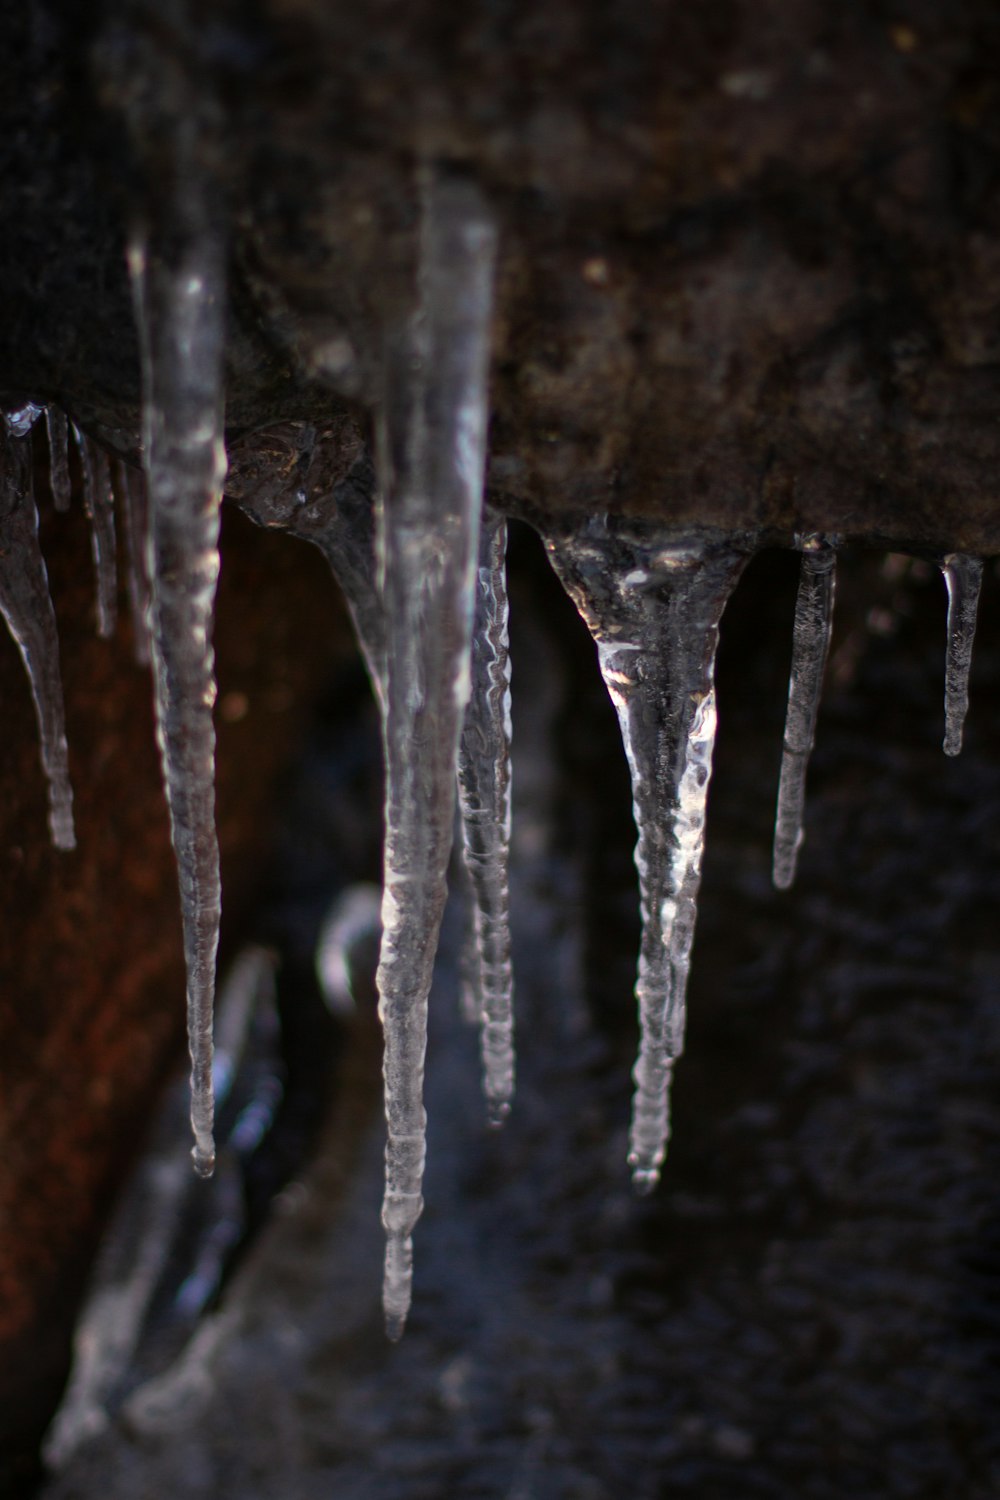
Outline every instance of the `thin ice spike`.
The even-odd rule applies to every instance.
[[[462,715],[469,695],[469,658],[485,454],[488,378],[496,236],[492,219],[473,184],[427,172],[423,178],[416,307],[405,327],[388,330],[383,394],[377,421],[379,481],[378,554],[386,621],[384,726],[386,791],[382,945],[377,979],[385,1038],[386,1184],[382,1218],[387,1235],[383,1303],[389,1337],[401,1336],[412,1295],[412,1232],[421,1212],[426,1120],[422,1097],[428,997],[446,891],[446,873],[453,835],[455,766]]]
[[[706,806],[716,726],[714,664],[721,613],[753,547],[753,539],[706,534],[686,535],[641,524],[592,520],[573,534],[547,538],[552,563],[596,640],[601,671],[618,715],[632,780],[633,808],[638,834],[635,856],[640,886],[642,932],[636,988],[640,1025],[629,1155],[636,1191],[649,1192],[656,1184],[670,1134],[670,1086],[674,1064],[683,1051],[687,987],[704,841]]]
[[[9,437],[0,430],[0,609],[22,656],[29,679],[39,731],[42,764],[48,783],[50,833],[55,847],[65,850],[76,848],[56,620],[50,594],[47,573],[38,540],[38,518],[33,492],[30,438]]]
[[[150,628],[149,624],[150,590],[147,551],[148,525],[148,510],[145,481],[142,471],[117,459],[113,467],[113,479],[124,524],[127,571],[127,581],[133,637],[133,650],[137,664],[147,666],[151,661]]]
[[[974,644],[976,621],[983,571],[983,560],[964,554],[953,553],[944,557],[941,565],[948,593],[947,636],[945,682],[945,717],[946,725],[943,747],[946,755],[957,756],[962,748],[964,723],[969,705],[968,683]]]
[[[130,244],[129,259],[142,353],[144,458],[149,502],[148,560],[151,583],[150,619],[157,729],[179,877],[186,968],[195,1168],[204,1176],[213,1169],[212,1022],[221,897],[214,786],[215,739],[212,710],[216,692],[211,632],[219,563],[218,542],[222,488],[225,474],[223,353],[224,347],[225,261],[222,238],[209,223],[208,202],[192,174],[183,205],[161,210],[160,223]]]
[[[833,541],[815,534],[803,538],[799,585],[793,627],[793,644],[773,847],[772,879],[778,889],[789,889],[795,878],[798,853],[802,843],[807,768],[814,743],[822,686],[831,637],[835,593],[836,553]]]
[[[46,423],[48,439],[50,487],[55,508],[59,512],[65,512],[70,509],[72,493],[68,454],[68,423],[64,412],[58,407],[51,405],[46,408]]]
[[[508,1114],[514,1086],[513,1006],[508,881],[508,857],[510,834],[510,747],[511,735],[508,606],[505,567],[507,523],[500,514],[487,510],[482,523],[471,664],[471,693],[460,740],[458,774],[465,860],[474,896],[474,951],[469,966],[474,985],[480,1022],[484,1089],[490,1122],[498,1126]]]
[[[114,503],[107,456],[99,446],[86,436],[73,423],[73,433],[79,449],[83,474],[83,495],[85,512],[90,524],[91,544],[96,580],[97,616],[97,633],[102,638],[110,638],[114,633],[117,617],[117,583]]]

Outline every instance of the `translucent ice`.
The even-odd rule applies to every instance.
[[[456,754],[462,717],[469,694],[469,657],[485,452],[488,377],[496,236],[492,220],[476,189],[465,181],[428,174],[423,182],[416,306],[405,325],[388,329],[384,382],[377,423],[379,483],[378,557],[385,613],[384,730],[386,765],[386,818],[381,951],[377,982],[385,1037],[386,1181],[383,1215],[387,1241],[383,1298],[388,1333],[396,1339],[404,1327],[411,1294],[413,1228],[421,1212],[426,1121],[422,1099],[428,996],[446,890],[446,872],[452,842]]]
[[[211,630],[219,565],[218,542],[221,496],[226,467],[223,418],[224,250],[220,237],[210,229],[193,181],[185,186],[191,195],[177,210],[177,217],[130,244],[129,259],[142,353],[143,443],[149,505],[148,559],[151,584],[150,616],[157,728],[179,877],[188,991],[188,1027],[192,1066],[192,1117],[195,1169],[207,1176],[213,1168],[212,1019],[221,901],[218,849],[214,817],[214,663]]]
[[[99,637],[108,638],[114,633],[117,615],[116,545],[114,519],[114,503],[107,456],[99,446],[87,437],[73,423],[73,432],[80,454],[83,477],[84,508],[90,525],[92,553],[96,575],[97,627]]]
[[[14,437],[23,437],[27,435],[44,410],[42,406],[30,401],[26,401],[19,404],[5,407],[2,412],[3,418],[8,432]]]
[[[964,723],[969,703],[968,682],[974,643],[977,614],[983,569],[982,559],[958,553],[948,555],[941,561],[948,592],[947,637],[945,687],[945,714],[946,726],[943,748],[947,755],[956,756],[961,752]]]
[[[813,745],[822,685],[831,636],[835,588],[836,553],[832,541],[812,534],[801,541],[802,559],[793,630],[793,646],[773,849],[773,882],[778,889],[789,889],[794,879],[798,852],[802,842],[806,774]]]
[[[148,665],[151,660],[150,630],[149,623],[150,591],[147,551],[148,523],[148,509],[144,476],[141,471],[118,460],[113,467],[114,482],[124,520],[128,586],[135,658],[140,665]]]
[[[74,849],[75,839],[56,621],[50,595],[47,574],[38,539],[38,519],[33,493],[30,441],[0,433],[0,610],[21,653],[29,679],[39,730],[42,764],[48,783],[50,832],[56,848]]]
[[[512,984],[508,886],[508,853],[510,834],[510,674],[508,640],[508,605],[505,568],[506,522],[501,515],[487,510],[482,524],[471,663],[471,690],[460,741],[458,768],[465,860],[472,885],[475,951],[468,963],[481,1024],[484,1089],[490,1121],[498,1125],[507,1114],[514,1087]]]
[[[752,539],[711,534],[685,535],[649,525],[595,519],[546,543],[554,566],[596,640],[601,671],[618,715],[632,780],[633,805],[638,834],[636,853],[643,925],[636,987],[640,1024],[640,1049],[634,1072],[635,1086],[629,1156],[636,1189],[649,1192],[656,1183],[669,1136],[669,1093],[673,1067],[683,1048],[688,977],[704,841],[706,806],[716,727],[714,664],[721,614],[753,546]]]
[[[50,405],[46,410],[46,422],[49,450],[49,463],[50,485],[55,509],[60,512],[68,512],[71,502],[72,489],[68,459],[68,425],[66,416],[61,409]]]

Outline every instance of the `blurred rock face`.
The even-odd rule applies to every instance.
[[[976,551],[992,547],[1000,256],[997,243],[1000,18],[985,0],[948,11],[914,3],[895,16],[870,3],[833,16],[822,3],[728,4],[694,16],[671,4],[611,6],[588,0],[536,5],[360,4],[119,4],[68,21],[39,7],[7,20],[4,281],[14,314],[0,336],[0,385],[60,397],[118,448],[137,444],[137,368],[122,254],[124,228],[171,190],[171,140],[182,124],[214,189],[219,222],[230,242],[229,427],[243,433],[282,419],[356,413],[362,429],[379,398],[381,351],[412,285],[419,170],[429,163],[476,178],[501,223],[500,283],[494,332],[491,493],[507,509],[533,518],[564,509],[638,513],[776,532],[815,529]]]

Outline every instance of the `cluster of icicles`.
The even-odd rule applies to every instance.
[[[429,174],[423,184],[418,277],[410,321],[389,343],[376,426],[379,488],[375,519],[336,515],[321,543],[347,595],[383,714],[386,788],[382,949],[377,979],[385,1038],[386,1181],[383,1214],[387,1245],[383,1295],[388,1332],[398,1338],[411,1300],[412,1231],[421,1212],[426,1120],[422,1100],[428,1000],[453,836],[456,777],[475,918],[473,969],[489,1117],[501,1122],[515,1086],[507,883],[510,711],[504,519],[483,506],[496,229],[488,209],[471,184]],[[219,513],[226,466],[223,438],[224,252],[216,236],[192,230],[166,258],[152,236],[133,242],[129,257],[142,349],[144,474],[115,463],[78,432],[97,573],[99,631],[111,633],[116,606],[112,476],[128,525],[129,572],[138,654],[153,665],[158,736],[179,872],[187,978],[195,1165],[206,1175],[213,1169],[212,1012],[220,907],[219,861],[215,829],[212,619],[218,568]],[[753,535],[684,534],[653,524],[599,518],[545,537],[552,563],[596,640],[601,671],[617,711],[632,779],[643,926],[636,989],[641,1029],[629,1152],[636,1187],[648,1192],[657,1180],[668,1141],[671,1074],[683,1048],[686,988],[694,930],[715,730],[714,659],[723,608],[757,543]],[[29,404],[7,414],[0,606],[26,663],[37,710],[54,843],[72,849],[74,838],[54,616],[38,542],[28,432],[42,409]],[[804,789],[831,629],[836,538],[800,537],[801,569],[774,846],[774,883],[790,885],[802,835]],[[959,751],[982,565],[955,554],[942,561],[949,591],[945,750]],[[52,407],[47,412],[53,497],[58,510],[69,504],[66,420]]]

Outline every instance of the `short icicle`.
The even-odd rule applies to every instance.
[[[571,533],[546,538],[551,562],[596,640],[601,671],[618,715],[632,782],[633,806],[638,835],[635,857],[640,887],[642,934],[636,988],[640,1025],[629,1155],[636,1191],[650,1192],[658,1180],[670,1133],[670,1086],[674,1064],[683,1051],[687,986],[703,851],[706,808],[716,727],[714,665],[721,614],[754,546],[754,538],[681,533],[642,523],[593,519]]]
[[[483,517],[473,633],[471,690],[460,741],[458,771],[465,862],[473,894],[474,950],[468,961],[480,1021],[484,1089],[490,1122],[498,1126],[508,1114],[513,1091],[515,1071],[508,880],[508,857],[510,834],[510,678],[506,573],[506,522],[503,516],[488,509]]]
[[[129,260],[142,354],[143,444],[149,506],[148,556],[151,585],[150,618],[157,730],[179,878],[186,969],[195,1168],[207,1176],[214,1166],[212,1068],[212,1024],[221,899],[218,845],[215,824],[215,738],[212,711],[216,691],[211,633],[219,563],[218,543],[222,487],[225,474],[223,352],[224,348],[225,258],[223,239],[209,219],[210,195],[193,170],[182,175],[184,201],[159,207],[159,220],[130,243]]]
[[[0,431],[0,610],[20,651],[28,675],[39,729],[41,760],[48,784],[50,832],[54,846],[65,851],[76,847],[56,620],[49,590],[48,578],[38,539],[38,517],[33,493],[30,439],[10,436]]]
[[[948,592],[947,635],[945,681],[945,734],[943,744],[944,754],[956,757],[962,750],[964,724],[969,704],[968,684],[972,658],[983,569],[983,560],[964,554],[953,553],[944,557],[941,564]]]
[[[55,508],[59,512],[66,512],[70,509],[72,493],[68,454],[68,423],[64,412],[58,406],[50,405],[46,410],[46,425],[48,438],[50,487]]]
[[[117,459],[112,472],[124,525],[127,568],[127,581],[133,637],[133,651],[137,664],[147,666],[151,661],[151,649],[149,620],[150,588],[147,553],[148,509],[144,476],[140,470]]]
[[[79,449],[83,474],[83,494],[85,511],[90,525],[92,554],[95,567],[97,607],[97,633],[102,638],[110,638],[114,633],[117,617],[117,583],[114,505],[108,460],[104,451],[73,424],[73,433]]]
[[[807,769],[814,742],[822,685],[831,637],[835,593],[836,553],[834,540],[810,534],[799,541],[802,555],[793,629],[793,647],[778,794],[773,851],[772,877],[775,888],[788,890],[794,881],[799,850],[803,840],[803,823]]]
[[[472,183],[424,172],[416,305],[405,327],[388,329],[382,398],[376,418],[380,500],[377,538],[385,617],[384,735],[386,766],[386,819],[381,953],[377,979],[385,1039],[386,1183],[382,1217],[387,1236],[383,1300],[388,1335],[395,1340],[403,1332],[412,1293],[412,1232],[421,1212],[426,1120],[422,1097],[428,998],[446,890],[447,867],[452,844],[456,757],[463,712],[469,695],[471,631],[485,456],[488,379],[496,238],[492,217]]]

